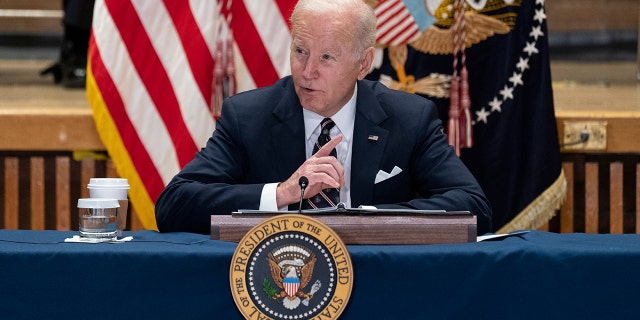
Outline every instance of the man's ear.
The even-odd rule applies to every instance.
[[[372,64],[373,62],[375,51],[374,47],[370,47],[365,50],[362,58],[359,63],[360,63],[360,68],[358,76],[358,80],[360,80],[364,79],[369,72]]]

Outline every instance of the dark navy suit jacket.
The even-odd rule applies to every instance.
[[[295,93],[291,76],[281,79],[272,86],[238,94],[225,100],[216,129],[204,148],[171,181],[156,202],[156,218],[159,231],[184,231],[210,233],[210,214],[228,214],[239,209],[258,209],[264,184],[285,181],[305,160],[305,137],[302,107]],[[472,212],[478,219],[478,234],[490,232],[491,209],[480,186],[448,144],[434,103],[417,95],[389,89],[377,82],[359,80],[352,148],[351,193],[352,206],[373,205],[379,208],[402,208],[455,211],[464,210]],[[377,171],[391,172],[395,166],[403,169],[401,173],[387,180],[374,184]],[[297,204],[290,208],[297,209]]]

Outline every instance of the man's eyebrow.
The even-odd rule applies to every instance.
[[[328,54],[331,56],[335,57],[339,57],[342,55],[342,51],[340,49],[334,48],[329,48],[324,50],[323,49],[323,54]]]

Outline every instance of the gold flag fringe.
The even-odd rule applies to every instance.
[[[564,170],[561,170],[560,174],[554,183],[533,201],[514,218],[495,233],[507,233],[518,230],[529,230],[538,228],[546,223],[555,216],[556,212],[561,206],[564,201],[566,193],[567,182],[564,174]]]
[[[461,148],[471,148],[473,144],[472,124],[470,111],[471,107],[468,83],[468,72],[466,68],[466,60],[465,45],[466,41],[465,20],[465,6],[466,2],[463,0],[455,0],[454,5],[454,24],[452,25],[453,41],[453,72],[451,82],[450,104],[448,114],[449,115],[447,130],[448,141],[453,147],[459,157],[461,153]]]

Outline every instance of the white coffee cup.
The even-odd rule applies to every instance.
[[[117,220],[117,236],[122,236],[122,232],[126,228],[126,224],[128,205],[128,197],[127,197],[130,186],[127,179],[123,178],[91,178],[89,183],[87,186],[91,198],[104,198],[117,199],[120,206],[118,209]]]

